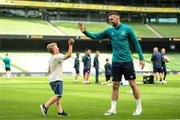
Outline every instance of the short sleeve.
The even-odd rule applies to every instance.
[[[63,62],[64,60],[65,55],[60,53],[61,54],[59,54],[55,56],[55,60],[59,62]]]

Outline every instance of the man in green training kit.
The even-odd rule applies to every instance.
[[[7,56],[10,54],[6,53],[6,56],[3,60],[3,61],[5,65],[6,75],[9,80],[11,76],[11,63],[10,65],[11,61],[11,59]]]
[[[82,32],[87,36],[93,39],[100,39],[109,38],[111,42],[113,54],[112,61],[112,74],[113,78],[112,95],[111,108],[103,115],[112,115],[116,114],[116,105],[118,100],[119,94],[119,88],[122,76],[123,74],[125,78],[127,80],[128,80],[130,86],[131,86],[133,93],[133,95],[136,101],[136,109],[133,115],[140,115],[142,112],[140,93],[137,85],[135,81],[136,78],[134,69],[133,62],[131,55],[131,52],[129,47],[129,43],[131,43],[135,48],[138,54],[140,59],[139,64],[140,64],[142,69],[144,68],[144,59],[142,51],[139,43],[132,29],[128,26],[120,22],[120,17],[118,13],[116,12],[112,12],[108,14],[108,18],[110,22],[112,25],[112,27],[102,32],[98,33],[93,33],[86,31],[86,28],[84,24],[80,23],[79,22],[79,27]]]

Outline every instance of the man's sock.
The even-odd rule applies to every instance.
[[[136,109],[138,107],[142,107],[141,104],[141,98],[135,100],[136,102]]]
[[[111,108],[112,110],[116,110],[117,101],[116,100],[112,100],[111,103]]]

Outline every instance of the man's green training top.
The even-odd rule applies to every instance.
[[[92,39],[102,39],[109,38],[111,42],[112,48],[113,53],[112,62],[128,62],[132,61],[131,52],[129,46],[130,42],[133,45],[136,50],[137,54],[138,53],[140,60],[144,60],[144,59],[143,55],[142,50],[136,36],[131,27],[128,26],[124,24],[121,24],[117,27],[112,26],[111,28],[105,30],[105,31],[98,33],[94,33],[96,34],[86,31],[83,32],[86,36]]]

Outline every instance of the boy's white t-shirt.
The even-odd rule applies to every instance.
[[[64,56],[66,55],[60,53],[56,55],[52,55],[50,58],[48,62],[49,64],[50,73],[49,76],[49,81],[50,83],[58,80],[61,81],[63,81],[63,64],[62,64],[64,60]]]

